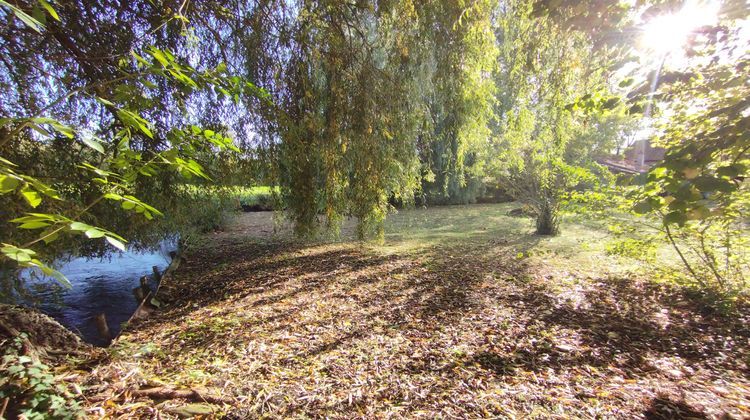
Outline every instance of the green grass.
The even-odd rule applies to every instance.
[[[387,253],[415,252],[436,247],[475,245],[489,243],[506,254],[537,264],[542,264],[554,269],[574,271],[580,273],[619,275],[648,269],[640,259],[619,255],[611,255],[606,250],[619,240],[608,231],[608,221],[576,220],[572,217],[564,217],[561,226],[562,233],[557,236],[539,236],[534,233],[534,222],[531,218],[510,216],[508,212],[519,207],[517,203],[502,203],[461,206],[451,206],[403,210],[389,216],[386,223],[385,243],[375,248]],[[666,242],[656,243],[657,260],[662,265],[676,266],[678,262],[676,256]]]
[[[647,273],[653,279],[654,266],[640,259],[607,251],[624,239],[610,232],[608,226],[612,221],[581,218],[570,215],[564,216],[561,226],[561,234],[557,236],[539,236],[534,233],[534,219],[527,217],[510,216],[509,212],[521,206],[515,203],[442,206],[400,210],[389,215],[385,224],[385,236],[383,244],[365,243],[360,245],[382,254],[417,254],[437,249],[456,248],[482,248],[494,253],[500,253],[506,258],[511,258],[556,271],[576,273],[580,276],[623,276]],[[243,230],[249,233],[248,241],[263,242],[271,237],[286,242],[297,242],[292,233],[291,225],[287,222],[274,229],[272,213],[247,213],[238,217],[234,223],[244,225]],[[675,270],[680,269],[679,260],[667,242],[660,240],[653,243],[659,268]],[[350,218],[344,221],[339,239],[327,238],[321,242],[355,242],[356,219]]]
[[[258,206],[264,210],[273,210],[273,188],[269,186],[256,186],[254,187],[238,187],[235,194],[241,205],[246,206]],[[276,187],[276,191],[278,194],[278,187]]]

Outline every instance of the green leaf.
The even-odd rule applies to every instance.
[[[644,111],[644,106],[641,104],[634,104],[628,109],[627,113],[632,115],[633,114],[642,114]]]
[[[133,51],[131,51],[131,55],[137,60],[139,69],[140,68],[145,67],[149,67],[150,63],[140,55]]]
[[[687,212],[686,216],[688,220],[702,220],[708,218],[711,214],[710,210],[704,206],[701,206],[694,208]]]
[[[64,216],[60,216],[42,213],[26,213],[29,215],[10,220],[14,223],[22,223],[34,221],[48,221],[65,220]]]
[[[36,32],[41,33],[41,29],[45,26],[40,22],[16,7],[3,0],[0,0],[0,6],[4,6],[10,8],[14,15],[22,21],[28,26]]]
[[[662,222],[666,225],[673,224],[678,224],[679,226],[683,226],[688,218],[685,213],[681,211],[674,211],[665,215]]]
[[[717,178],[709,176],[700,176],[691,181],[701,192],[731,192],[736,188],[734,184],[729,181],[725,179]]]
[[[686,210],[687,208],[687,202],[683,200],[674,199],[670,204],[669,202],[668,209],[671,210]]]
[[[627,78],[621,81],[618,85],[620,87],[624,87],[622,88],[629,86],[634,82],[634,78],[630,77],[632,78]]]
[[[60,17],[59,16],[52,6],[45,0],[40,0],[40,4],[46,9],[50,16],[54,18],[55,20],[60,21]]]
[[[14,191],[20,183],[18,179],[12,176],[8,175],[0,175],[0,194],[3,194]]]
[[[106,236],[106,241],[116,248],[120,250],[121,251],[125,251],[125,245],[120,241],[116,239],[109,236]]]
[[[59,238],[59,234],[57,233],[55,233],[48,236],[45,236],[43,240],[45,243],[46,244],[52,243],[53,242]]]
[[[71,127],[64,124],[52,118],[40,117],[30,119],[32,122],[40,124],[48,124],[54,128],[57,131],[69,138],[73,138],[75,134],[75,130]]]
[[[620,103],[620,99],[616,97],[614,97],[607,100],[602,104],[601,108],[604,110],[609,110],[614,108]]]
[[[72,288],[72,284],[68,280],[62,273],[44,264],[38,260],[33,260],[34,264],[35,265],[40,268],[45,275],[51,276],[57,280],[60,284],[67,288]]]
[[[167,67],[169,63],[168,59],[162,51],[156,48],[152,48],[148,53],[154,57],[162,66]]]
[[[135,197],[130,195],[126,195],[125,194],[124,199],[133,202],[139,208],[141,208],[141,213],[144,209],[148,210],[153,213],[160,216],[163,216],[163,213],[162,213],[157,209],[141,201]],[[138,209],[135,210],[138,211]]]
[[[741,164],[732,164],[732,165],[721,167],[717,169],[717,174],[720,176],[724,176],[732,179],[737,177],[745,172],[747,168]]]
[[[83,163],[83,164],[79,166],[79,167],[93,171],[95,173],[101,177],[115,177],[118,175],[115,173],[98,168],[88,163]]]
[[[35,208],[40,205],[42,200],[39,193],[33,190],[28,189],[28,188],[21,192],[23,196],[31,207]]]
[[[51,198],[56,199],[61,199],[57,193],[54,189],[34,178],[29,176],[22,175],[21,178],[34,188],[37,191]]]
[[[40,134],[44,137],[51,137],[52,135],[46,130],[40,126],[36,124],[32,123],[30,123],[29,126]]]
[[[19,248],[13,245],[7,244],[2,244],[2,248],[0,248],[0,252],[8,258],[16,261],[22,263],[31,261],[32,257],[36,252],[30,249]]]
[[[19,226],[20,229],[37,229],[47,227],[50,225],[49,223],[38,221],[34,222],[30,222],[24,223]]]
[[[118,117],[120,118],[123,123],[134,128],[136,128],[147,136],[153,139],[153,134],[148,126],[148,122],[140,116],[134,112],[122,109],[119,109],[117,112]]]
[[[640,202],[634,205],[633,210],[635,213],[640,214],[645,214],[650,212],[653,208],[650,200],[647,199]]]
[[[104,148],[102,144],[98,141],[98,139],[93,136],[83,136],[82,135],[81,140],[84,144],[102,154],[104,154]]]
[[[56,270],[53,270],[49,275],[50,275],[57,280],[60,284],[69,289],[72,288],[72,285],[68,280],[65,275],[64,275],[60,272]]]
[[[74,222],[70,223],[69,228],[73,231],[86,231],[93,228],[93,227],[87,224],[79,222]]]
[[[35,5],[32,10],[32,14],[33,18],[42,24],[46,24],[46,17],[41,8],[40,9],[38,5]]]
[[[99,97],[97,97],[97,100],[103,104],[107,106],[115,107],[114,106],[116,105],[114,103],[106,99]],[[138,57],[137,54],[133,53],[136,57]]]
[[[89,238],[91,239],[100,238],[105,236],[105,232],[101,230],[94,228],[85,231],[85,235]]]
[[[0,163],[2,163],[8,166],[13,167],[17,167],[17,165],[6,159],[0,156]]]
[[[648,178],[655,179],[660,179],[666,176],[668,172],[667,168],[658,166],[652,169],[648,174]]]

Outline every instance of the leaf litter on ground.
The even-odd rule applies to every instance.
[[[657,418],[750,416],[750,384],[747,367],[750,345],[747,311],[731,317],[709,312],[677,287],[650,282],[647,277],[614,275],[603,255],[586,256],[595,264],[571,269],[570,257],[530,236],[516,218],[503,219],[507,206],[472,206],[481,214],[474,220],[491,228],[457,227],[435,240],[427,235],[462,219],[456,210],[416,210],[398,215],[396,233],[382,247],[351,241],[301,243],[282,233],[273,235],[270,213],[244,213],[225,231],[205,236],[203,243],[192,249],[171,283],[164,285],[164,309],[156,316],[133,324],[111,350],[111,359],[90,371],[86,390],[90,414],[115,417],[170,417],[185,407],[213,411],[208,417],[444,418],[511,417],[564,418]],[[193,390],[225,402],[207,406],[188,406],[206,401],[154,401],[136,392],[150,385]],[[538,252],[539,258],[518,258],[518,254],[546,247],[554,251]]]

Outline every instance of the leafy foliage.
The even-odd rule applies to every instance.
[[[577,148],[581,142],[573,142],[574,138],[581,137],[585,125],[584,114],[567,105],[575,103],[580,92],[603,89],[603,75],[597,64],[602,58],[592,54],[593,48],[588,38],[581,33],[567,30],[551,17],[534,17],[533,2],[518,1],[505,4],[499,21],[498,36],[501,47],[500,66],[496,76],[500,92],[497,131],[498,136],[496,173],[501,177],[511,194],[531,207],[536,215],[537,221],[536,231],[540,234],[557,234],[559,230],[559,208],[564,194],[581,182],[596,178],[587,170],[596,149],[592,147]]]
[[[36,267],[66,283],[63,276],[42,261],[62,250],[70,251],[71,237],[79,235],[88,239],[102,239],[115,248],[123,250],[127,240],[116,231],[132,233],[149,229],[139,218],[146,222],[164,214],[144,200],[158,200],[169,209],[176,208],[163,200],[166,194],[184,191],[178,184],[211,178],[200,161],[224,152],[240,152],[225,130],[219,131],[188,123],[165,107],[159,96],[166,90],[178,97],[175,110],[188,111],[186,97],[213,95],[239,102],[241,98],[262,96],[263,91],[237,77],[227,75],[226,66],[197,69],[168,49],[149,45],[142,41],[124,45],[131,49],[106,58],[99,68],[91,56],[103,53],[86,47],[61,24],[76,22],[92,5],[64,7],[59,16],[48,3],[42,2],[43,9],[55,19],[47,20],[37,13],[22,18],[22,8],[4,3],[26,25],[7,28],[5,49],[24,51],[41,36],[48,36],[55,40],[48,49],[32,54],[11,54],[10,69],[14,77],[2,78],[3,86],[29,84],[34,87],[27,97],[14,97],[10,91],[3,92],[7,100],[0,122],[0,148],[4,157],[0,159],[0,198],[10,211],[8,219],[18,230],[7,230],[3,235],[2,255],[20,267]],[[75,64],[71,66],[51,59],[50,52],[70,55]],[[40,76],[61,82],[55,87],[37,81]],[[32,56],[48,64],[44,70],[30,63]],[[125,38],[115,38],[110,46],[120,47]],[[190,201],[188,197],[174,195],[173,201]],[[134,33],[143,29],[135,16]],[[122,218],[122,211],[133,213],[133,217]],[[23,28],[32,28],[34,33],[24,33]],[[63,241],[58,249],[52,242]],[[8,116],[15,110],[20,116]]]
[[[683,77],[666,77],[655,95],[654,109],[662,114],[655,142],[666,149],[665,160],[634,181],[638,186],[631,188],[635,212],[643,214],[655,213],[662,221],[665,233],[679,255],[691,279],[701,287],[732,295],[746,288],[750,264],[746,231],[750,208],[750,185],[747,180],[750,173],[750,139],[747,129],[750,125],[750,86],[747,82],[749,60],[748,51],[736,47],[742,42],[739,20],[748,16],[728,1],[722,8],[717,26],[704,28],[693,36],[688,67],[682,71]]]
[[[427,85],[430,89],[420,98],[430,110],[419,143],[425,175],[422,186],[426,200],[431,203],[466,203],[474,201],[482,191],[482,180],[489,155],[488,139],[490,134],[489,122],[494,118],[494,97],[496,85],[490,76],[497,65],[498,46],[493,32],[492,15],[495,5],[490,1],[470,2],[442,2],[425,8],[425,17],[419,29],[426,41],[428,72]]]
[[[84,413],[68,386],[61,379],[54,376],[49,366],[22,354],[22,336],[17,338],[8,346],[0,364],[1,377],[0,382],[0,398],[7,399],[10,410],[7,414],[21,417],[27,419],[45,419],[51,417],[61,419],[75,419],[84,417]]]
[[[359,238],[384,238],[383,221],[394,205],[410,205],[418,196],[430,203],[472,203],[487,186],[507,191],[535,212],[537,233],[558,234],[561,207],[578,193],[613,179],[596,160],[619,151],[643,129],[641,112],[663,119],[656,145],[667,148],[666,161],[651,171],[633,195],[637,212],[660,214],[666,234],[678,248],[684,234],[720,254],[700,252],[699,263],[683,260],[698,283],[708,285],[696,264],[707,268],[715,282],[742,284],[743,262],[726,257],[743,241],[725,234],[744,230],[747,216],[747,54],[734,47],[741,41],[737,22],[747,16],[737,0],[726,1],[719,26],[696,30],[690,44],[691,66],[686,72],[667,68],[660,79],[645,80],[642,70],[622,76],[634,59],[635,20],[679,6],[674,1],[628,5],[603,1],[561,2],[518,0],[497,3],[489,0],[356,2],[275,0],[211,2],[51,2],[27,0],[0,3],[9,23],[3,29],[0,118],[0,203],[9,210],[2,224],[2,255],[9,268],[34,267],[56,276],[44,263],[65,252],[102,253],[108,246],[145,245],[168,233],[219,228],[223,210],[237,206],[228,192],[234,186],[270,185],[272,207],[284,210],[301,236],[312,236],[324,229],[337,233],[345,217],[357,218]],[[633,241],[613,246],[613,252],[629,252],[638,246]]]
[[[282,102],[286,115],[280,134],[278,179],[285,205],[301,235],[312,235],[319,229],[321,216],[334,232],[345,214],[358,217],[360,237],[382,237],[382,223],[388,211],[388,197],[393,195],[409,200],[417,183],[418,165],[413,145],[420,109],[411,104],[415,95],[413,55],[416,12],[410,2],[396,2],[377,10],[367,5],[352,5],[333,2],[305,2],[299,14],[299,25],[293,28],[295,42],[290,46],[293,58],[290,63],[286,82],[289,88],[288,96]]]

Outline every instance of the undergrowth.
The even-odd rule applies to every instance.
[[[0,418],[43,419],[70,419],[83,418],[84,414],[69,387],[59,378],[55,376],[49,366],[24,353],[23,348],[24,333],[10,342],[2,345],[7,345],[7,349],[0,365],[0,408],[4,407],[5,413],[0,412]]]

